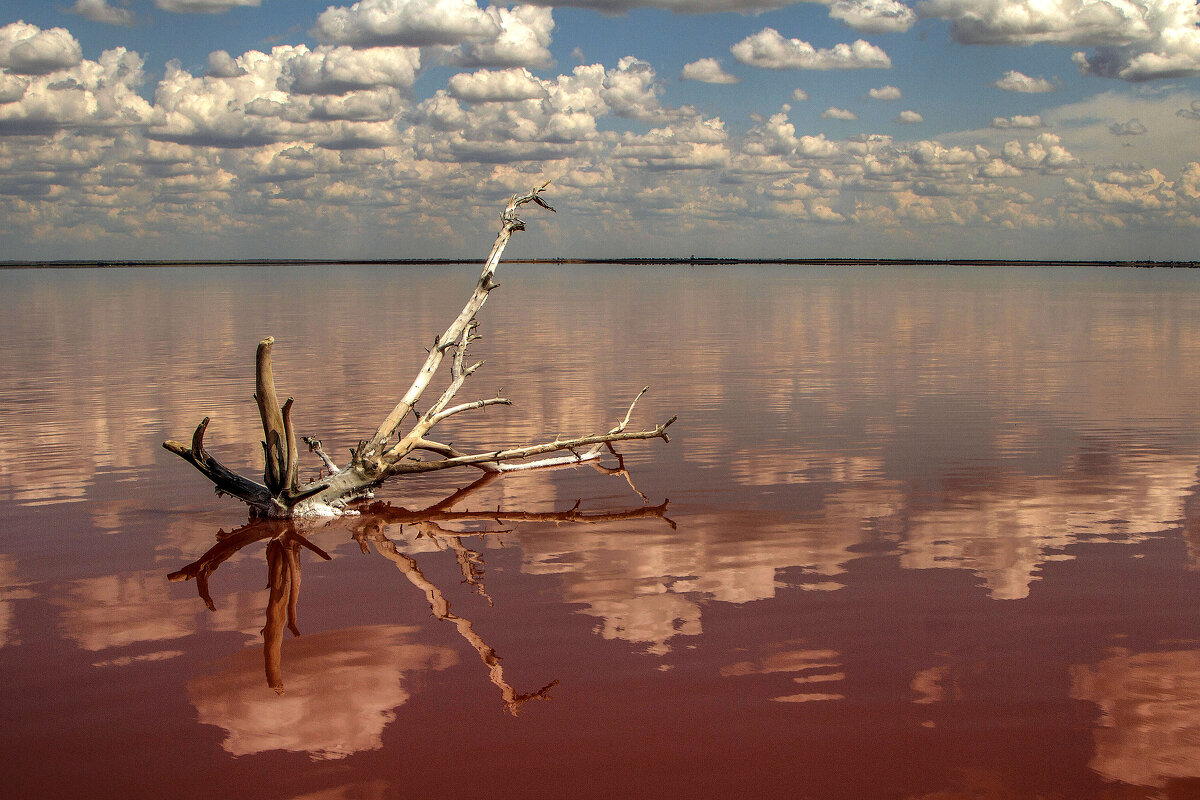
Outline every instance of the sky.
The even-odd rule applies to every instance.
[[[1190,0],[578,0],[494,6],[472,0],[367,0],[341,5],[303,0],[6,0],[0,11],[0,260],[484,257],[507,196],[551,179],[547,195],[558,214],[535,209],[506,254],[511,257],[661,256],[1133,259],[1200,260],[1200,6]]]

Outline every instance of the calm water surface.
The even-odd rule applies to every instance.
[[[516,402],[449,423],[440,436],[466,450],[608,429],[644,384],[635,426],[679,415],[671,441],[626,445],[624,475],[586,468],[515,476],[468,487],[476,473],[444,474],[386,487],[387,512],[296,529],[247,525],[246,512],[160,444],[183,438],[207,415],[210,451],[246,473],[262,472],[253,386],[253,348],[273,334],[280,396],[294,396],[296,426],[340,456],[375,429],[470,289],[475,268],[307,268],[0,272],[0,761],[8,797],[495,798],[1140,798],[1200,796],[1200,278],[1185,271],[982,269],[632,269],[504,265],[473,352],[487,361],[460,396],[506,395]],[[188,566],[208,583],[167,579]]]

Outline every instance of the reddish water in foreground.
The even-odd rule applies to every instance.
[[[608,428],[643,384],[653,387],[635,412],[636,426],[679,414],[671,441],[626,446],[626,476],[587,468],[506,478],[473,488],[447,515],[413,514],[472,481],[472,473],[391,486],[392,514],[300,528],[247,528],[244,510],[159,446],[211,416],[207,442],[218,458],[251,474],[260,470],[251,360],[258,339],[274,334],[279,394],[296,397],[296,425],[338,455],[374,430],[474,281],[472,269],[325,268],[0,272],[0,756],[6,797],[462,798],[1147,798],[1200,796],[1200,278],[1191,272],[997,269],[577,269],[506,265],[482,318],[484,368],[467,384],[464,400],[503,390],[518,406],[480,411],[441,434],[464,450]],[[235,530],[208,582],[211,612],[192,581],[167,581]],[[303,575],[293,633],[287,630],[283,577]],[[333,556],[326,562],[301,546],[301,536]]]

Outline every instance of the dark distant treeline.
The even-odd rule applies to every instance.
[[[1103,267],[1153,268],[1198,268],[1200,261],[1108,260],[974,259],[884,258],[716,258],[691,256],[680,258],[550,258],[504,259],[504,263],[662,266],[786,265],[807,266],[909,266],[932,265],[959,266]],[[372,265],[391,266],[452,265],[482,264],[484,259],[247,259],[225,260],[84,260],[0,261],[0,269],[62,269],[171,267]]]

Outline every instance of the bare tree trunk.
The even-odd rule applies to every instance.
[[[303,439],[324,464],[329,476],[302,484],[299,475],[297,436],[291,422],[291,397],[280,406],[274,385],[270,354],[275,340],[269,336],[259,344],[256,355],[256,399],[263,427],[264,473],[261,485],[224,467],[204,449],[203,439],[209,421],[206,417],[195,430],[190,447],[175,441],[164,441],[164,447],[188,461],[213,482],[219,493],[228,494],[246,502],[254,515],[276,518],[326,516],[347,512],[347,503],[370,496],[373,489],[390,477],[467,466],[498,473],[521,469],[579,463],[599,458],[603,448],[613,442],[657,438],[670,441],[666,431],[676,417],[644,431],[626,431],[633,408],[645,389],[635,398],[623,420],[608,432],[468,454],[426,437],[435,426],[454,415],[493,405],[512,403],[503,396],[450,405],[468,377],[482,365],[465,361],[468,348],[476,339],[476,315],[496,285],[493,278],[511,234],[526,228],[516,212],[522,204],[532,203],[554,211],[540,196],[548,182],[522,195],[511,197],[501,216],[501,228],[476,285],[461,312],[440,336],[435,336],[428,356],[409,388],[370,438],[359,442],[346,466],[338,467],[314,438]],[[446,357],[450,361],[450,383],[422,414],[415,409]],[[431,452],[441,457],[433,460],[415,460],[413,451]],[[565,451],[566,455],[528,462],[531,457]],[[398,431],[410,414],[415,418],[407,432]]]

